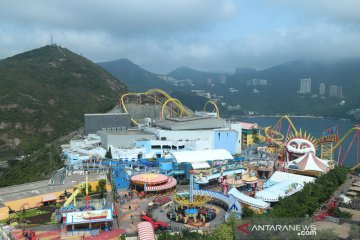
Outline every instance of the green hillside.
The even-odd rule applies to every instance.
[[[2,169],[0,186],[9,185],[4,178],[16,179],[23,178],[21,171],[17,171],[20,166],[34,161],[48,162],[45,152],[39,160],[33,152],[44,147],[44,144],[77,129],[83,125],[83,113],[104,112],[112,108],[116,103],[119,96],[128,89],[124,84],[107,72],[87,59],[72,52],[67,49],[56,46],[46,46],[41,48],[26,52],[0,61],[0,152],[1,160],[13,160],[22,155],[31,155],[20,162],[12,161],[8,169]],[[35,169],[31,176],[32,180],[48,177],[48,175]],[[16,182],[25,182],[26,180],[21,179]],[[44,151],[40,149],[37,153]]]

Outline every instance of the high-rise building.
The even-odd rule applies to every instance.
[[[252,79],[252,86],[256,86],[259,85],[259,79]]]
[[[269,82],[265,79],[259,79],[259,85],[262,86],[267,86],[267,82]]]
[[[311,78],[307,78],[305,79],[301,79],[300,82],[300,89],[299,93],[303,94],[310,93],[311,93]]]
[[[342,98],[342,86],[332,85],[330,87],[329,96],[332,97]]]
[[[226,75],[220,75],[219,80],[220,78],[220,84],[226,84]]]
[[[339,86],[337,88],[337,96],[338,98],[342,98],[343,97],[342,92],[342,88],[343,87]]]
[[[336,97],[337,90],[337,86],[335,85],[331,85],[329,89],[329,96],[332,97]]]
[[[319,90],[319,95],[325,95],[326,91],[326,87],[325,83],[320,83]]]

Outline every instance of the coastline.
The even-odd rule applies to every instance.
[[[351,119],[347,118],[338,118],[321,116],[305,115],[286,115],[290,118],[299,118],[318,119],[326,119],[342,121],[349,121],[355,123],[357,123]],[[279,118],[285,116],[285,115],[240,115],[238,116],[236,116],[224,117],[231,120],[235,119],[248,118]]]

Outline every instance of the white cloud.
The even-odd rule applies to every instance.
[[[340,21],[345,22],[351,24],[356,24],[359,28],[360,16],[360,0],[301,0],[297,1],[281,0],[268,0],[269,3],[279,4],[293,8],[296,12],[301,12],[307,15],[312,15],[312,17],[325,17],[330,20],[335,21]]]
[[[266,67],[287,61],[302,58],[313,58],[324,59],[354,57],[360,57],[360,32],[356,23],[360,15],[355,14],[360,1],[343,0],[341,4],[334,0],[298,1],[268,0],[271,6],[279,6],[271,11],[272,15],[262,19],[271,20],[273,15],[277,13],[277,23],[286,7],[296,10],[296,21],[292,24],[269,25],[264,29],[252,30],[250,25],[260,20],[255,17],[246,19],[241,19],[248,28],[246,34],[236,25],[239,16],[238,10],[239,6],[244,7],[245,0],[236,5],[234,0],[171,0],[150,0],[124,1],[117,0],[101,1],[70,0],[58,1],[6,1],[0,1],[0,59],[50,43],[50,37],[53,33],[55,42],[63,45],[76,53],[80,53],[94,61],[106,61],[122,58],[128,58],[138,64],[154,72],[165,73],[177,67],[185,65],[203,70],[223,70],[230,71],[237,67],[243,66]],[[268,5],[259,3],[259,7],[263,7],[261,13],[265,15]],[[242,11],[250,10],[256,12],[257,9],[246,9]],[[333,3],[338,3],[338,7]]]
[[[24,25],[28,27],[40,27],[46,29],[69,29],[81,31],[96,30],[100,30],[119,35],[123,37],[130,34],[138,35],[147,34],[151,35],[155,34],[182,31],[200,30],[209,25],[232,18],[237,12],[237,7],[233,0],[181,0],[177,1],[161,0],[130,0],[126,1],[122,0],[109,0],[105,1],[101,0],[64,0],[50,1],[46,0],[30,1],[22,1],[9,1],[5,4],[1,4],[0,13],[0,20],[17,25]]]

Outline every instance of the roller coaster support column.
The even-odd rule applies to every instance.
[[[360,132],[359,130],[356,131],[357,139],[356,154],[356,162],[358,165],[359,161],[359,146]]]
[[[353,144],[354,140],[357,135],[357,133],[355,133],[354,137],[353,137],[351,142],[343,158],[341,162],[341,165],[343,165],[344,161],[345,161],[350,150]]]

